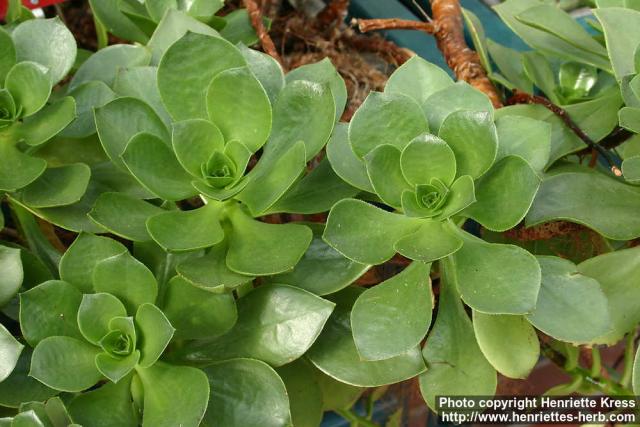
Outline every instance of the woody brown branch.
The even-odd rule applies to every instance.
[[[422,31],[435,36],[438,47],[442,53],[448,65],[454,73],[457,79],[465,81],[488,96],[495,108],[500,108],[502,104],[500,96],[495,87],[488,77],[476,52],[467,46],[464,35],[461,7],[458,0],[431,0],[433,22],[426,22],[396,19],[381,19],[357,20],[358,27],[363,32],[378,30],[409,29]]]
[[[256,32],[263,50],[269,55],[275,59],[284,67],[284,64],[263,22],[261,10],[255,0],[244,0],[244,4],[250,18],[251,23]]]
[[[495,108],[500,108],[502,104],[500,97],[494,85],[489,79],[477,53],[467,46],[464,36],[464,31],[461,7],[458,0],[430,0],[435,28],[435,35],[437,43],[448,65],[452,69],[459,80],[463,80],[484,93],[489,97]]]
[[[622,171],[616,166],[605,148],[594,141],[574,122],[566,110],[548,100],[548,99],[541,96],[533,95],[515,90],[514,89],[513,96],[509,99],[508,104],[537,104],[543,106],[552,112],[561,119],[568,128],[583,142],[591,149],[602,155],[609,165],[611,170],[615,176],[622,176]]]

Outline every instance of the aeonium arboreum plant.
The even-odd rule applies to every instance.
[[[131,174],[154,197],[167,201],[165,209],[122,193],[105,193],[98,198],[90,215],[93,220],[110,231],[135,241],[154,240],[168,251],[189,251],[220,245],[227,246],[226,265],[238,274],[263,275],[280,273],[292,269],[310,243],[312,233],[306,226],[294,224],[266,224],[252,218],[275,212],[310,213],[326,210],[336,201],[358,191],[339,180],[326,161],[305,176],[306,165],[326,143],[346,100],[344,83],[328,61],[300,68],[288,74],[285,80],[278,64],[244,47],[238,48],[219,37],[189,33],[165,51],[157,70],[157,84],[161,101],[153,107],[139,97],[129,96],[117,98],[95,110],[97,130],[103,149],[118,168]],[[204,206],[189,210],[170,209],[172,203],[197,196],[205,202]],[[260,149],[259,160],[254,164],[250,161]],[[163,116],[171,117],[169,124],[164,121]]]
[[[450,256],[456,260],[462,298],[472,307],[495,313],[523,314],[534,308],[539,285],[539,268],[531,255],[516,246],[495,245],[480,241],[458,227],[468,217],[493,230],[502,231],[512,228],[523,219],[531,204],[540,183],[538,174],[546,164],[549,144],[549,125],[535,120],[519,120],[506,116],[494,122],[493,109],[485,96],[463,83],[454,84],[445,73],[415,56],[391,76],[384,93],[372,93],[355,114],[348,128],[338,129],[329,144],[328,156],[337,172],[352,184],[373,193],[387,206],[386,210],[361,200],[347,199],[338,202],[331,210],[324,235],[326,242],[349,258],[362,263],[375,264],[385,262],[397,252],[411,259],[430,262]],[[493,281],[487,280],[488,264],[512,259],[513,272]],[[521,291],[516,299],[497,290],[512,287],[515,280]],[[407,90],[410,82],[422,82],[421,92]],[[536,139],[524,143],[523,139],[531,137],[523,132],[534,132]]]
[[[196,368],[172,364],[165,361],[171,346],[188,339],[210,337],[224,333],[232,327],[237,317],[234,299],[229,294],[209,292],[177,277],[160,285],[150,270],[130,254],[124,246],[107,238],[82,233],[63,256],[59,268],[60,280],[49,280],[21,292],[19,318],[22,338],[34,351],[17,342],[12,356],[14,369],[0,385],[0,404],[10,406],[23,402],[44,400],[61,392],[74,394],[64,399],[70,419],[81,425],[94,425],[98,418],[110,426],[161,425],[199,425],[208,406],[209,388],[207,376]]]
[[[86,165],[78,163],[49,167],[44,159],[31,155],[62,130],[76,117],[74,98],[57,96],[51,89],[68,74],[74,63],[76,55],[76,44],[72,35],[58,18],[50,19],[27,20],[12,28],[11,33],[0,27],[0,104],[0,191],[13,193],[20,191],[15,197],[23,199],[33,205],[43,207],[68,205],[80,199],[86,187],[90,173]],[[48,182],[53,179],[60,179],[75,183],[57,194],[47,194]]]

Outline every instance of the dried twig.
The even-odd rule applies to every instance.
[[[367,52],[376,52],[389,57],[398,65],[400,65],[409,60],[411,57],[417,55],[409,49],[399,47],[399,46],[392,42],[378,37],[369,37],[356,34],[352,34],[340,39],[342,42],[351,46],[356,49]]]
[[[507,104],[536,104],[541,105],[551,111],[557,116],[587,145],[589,149],[597,151],[607,162],[611,170],[615,176],[622,176],[622,171],[615,165],[608,152],[604,147],[596,143],[581,129],[577,125],[571,118],[567,111],[551,102],[550,100],[541,96],[533,95],[516,90],[514,90],[513,95],[509,100]]]
[[[284,66],[284,64],[275,46],[264,25],[261,10],[255,0],[244,0],[244,4],[249,14],[252,25],[256,31],[262,47],[265,52],[272,57],[277,60],[280,64]]]
[[[352,25],[357,25],[358,28],[362,33],[379,30],[391,30],[406,29],[423,31],[429,34],[433,34],[435,31],[433,24],[426,22],[393,18],[387,19],[354,19],[351,21]]]
[[[635,134],[621,127],[617,127],[612,131],[600,141],[599,140],[598,145],[608,150],[614,149],[620,145],[625,142]],[[578,155],[584,155],[589,154],[592,150],[588,147],[576,153]]]

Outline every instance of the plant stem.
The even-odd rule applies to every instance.
[[[635,346],[634,344],[635,334],[636,333],[632,332],[627,335],[625,350],[624,355],[624,359],[623,372],[620,381],[621,385],[625,387],[630,387],[632,377],[634,360],[635,358]]]
[[[601,359],[601,355],[600,351],[598,347],[594,346],[591,350],[592,357],[591,374],[592,377],[596,378],[600,377],[601,373],[602,366]]]
[[[99,50],[107,47],[108,43],[108,35],[106,27],[101,23],[95,14],[93,16],[94,25],[96,33],[97,39],[97,49]]]
[[[619,177],[622,176],[622,171],[615,165],[608,152],[604,147],[594,141],[581,129],[577,125],[563,108],[553,103],[548,99],[541,96],[533,95],[516,90],[515,89],[513,95],[508,102],[508,104],[537,104],[543,106],[552,112],[561,119],[562,119],[566,126],[591,149],[597,151],[607,162],[614,175]]]
[[[364,427],[379,427],[378,425],[371,421],[359,415],[348,409],[339,409],[335,411],[337,413],[351,423],[356,426],[361,425]]]
[[[9,202],[17,223],[29,247],[34,254],[39,257],[51,272],[55,278],[59,277],[58,266],[62,255],[44,235],[34,215],[18,204],[9,198]]]

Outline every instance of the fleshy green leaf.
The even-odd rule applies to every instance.
[[[458,82],[432,94],[425,102],[422,107],[428,119],[430,129],[435,133],[439,131],[440,127],[448,115],[457,111],[468,110],[466,111],[487,112],[493,117],[493,107],[488,97],[484,94],[475,89],[465,82]]]
[[[429,274],[431,265],[420,262],[414,262],[400,273],[385,281],[367,290],[358,297],[351,311],[351,325],[355,344],[359,355],[366,361],[388,359],[410,351],[417,346],[426,335],[431,321],[433,297],[431,292]]]
[[[45,160],[29,156],[22,153],[12,145],[3,141],[0,145],[0,190],[9,191],[14,191],[27,185],[32,182],[46,170],[47,163]]]
[[[606,49],[600,44],[575,20],[568,14],[555,5],[547,4],[542,4],[529,8],[516,16],[517,20],[530,26],[548,33],[575,47],[592,53],[597,56],[606,57]]]
[[[435,136],[428,134],[424,134],[415,138],[402,150],[401,163],[402,172],[409,183],[413,185],[424,184],[429,184],[433,178],[439,179],[447,186],[451,185],[456,175],[456,158],[454,152],[445,141]]]
[[[246,61],[249,68],[262,85],[268,95],[273,106],[277,97],[284,86],[285,82],[284,74],[281,65],[272,57],[262,52],[247,47],[243,45],[237,45]]]
[[[514,227],[523,220],[532,205],[540,184],[540,178],[527,162],[520,157],[508,156],[500,161],[475,184],[475,193],[477,201],[466,209],[463,214],[474,219],[490,230],[497,231],[504,231]]]
[[[69,96],[73,97],[76,103],[76,119],[60,133],[61,136],[73,138],[83,138],[94,134],[96,131],[93,109],[101,107],[115,98],[116,94],[111,88],[101,81],[89,81],[78,86],[73,90],[69,92]]]
[[[454,279],[454,266],[449,259],[442,263],[442,271],[441,286],[437,317],[433,328],[428,337],[423,350],[423,355],[427,365],[427,371],[419,377],[421,392],[427,404],[432,410],[436,409],[436,396],[445,395],[457,395],[465,393],[489,396],[494,394],[497,383],[496,372],[486,360],[477,344],[474,334],[472,325],[459,298]]]
[[[420,221],[388,212],[362,201],[353,199],[345,199],[335,204],[329,215],[323,237],[328,244],[348,258],[364,264],[379,264],[391,258],[396,252],[393,244],[404,236],[416,231],[420,225]]]
[[[0,325],[0,382],[1,382],[8,378],[17,365],[20,355],[24,349],[24,345],[17,341],[7,329],[2,325]]]
[[[623,103],[618,86],[610,86],[595,98],[590,100],[569,105],[565,107],[565,110],[580,129],[596,142],[600,141],[612,132],[618,125],[618,111],[623,105]]]
[[[106,353],[101,353],[95,356],[95,364],[98,370],[107,378],[112,382],[116,383],[129,374],[135,367],[140,357],[140,352],[136,350],[126,357],[120,358],[116,358]]]
[[[203,369],[208,379],[211,392],[208,407],[202,425],[206,427],[212,427],[220,425],[231,427],[284,427],[292,425],[286,386],[275,371],[265,363],[257,360],[249,359],[233,359],[212,364]]]
[[[604,336],[598,338],[598,342],[606,343],[611,345],[617,342],[640,321],[640,313],[635,308],[635,303],[640,293],[637,284],[640,277],[640,260],[638,256],[640,249],[636,248],[631,248],[601,255],[587,260],[578,265],[577,270],[581,274],[597,280],[607,300],[613,329]]]
[[[16,248],[11,248],[6,246],[0,245],[0,271],[2,271],[2,276],[0,276],[0,307],[6,305],[16,294],[22,285],[25,273],[21,259],[21,250]],[[29,274],[28,270],[25,274]]]
[[[254,277],[237,273],[229,269],[226,264],[226,255],[228,247],[227,239],[209,249],[208,253],[201,257],[188,259],[177,265],[176,270],[183,278],[197,286],[212,289],[220,287],[225,287],[231,289],[238,287],[240,285],[253,280]]]
[[[481,64],[488,74],[491,74],[492,70],[492,65],[489,58],[487,50],[487,38],[482,23],[476,14],[467,9],[462,8],[462,15],[464,19],[466,28],[470,35],[473,41],[473,46],[478,54]]]
[[[78,310],[77,320],[79,329],[85,339],[94,344],[99,346],[99,341],[110,331],[109,326],[109,322],[115,317],[126,317],[126,310],[123,304],[117,298],[110,294],[106,293],[96,293],[94,294],[86,294],[82,296],[82,300]]]
[[[152,52],[152,64],[158,64],[162,56],[171,45],[182,37],[188,32],[217,36],[219,33],[209,26],[185,13],[174,8],[168,8],[160,2],[145,2],[145,6],[149,9],[151,16],[159,23],[150,40],[147,46]],[[175,5],[175,0],[167,0]]]
[[[16,415],[11,422],[11,427],[45,427],[41,419],[34,410],[26,410],[28,411],[21,412]]]
[[[23,349],[19,357],[15,367],[9,376],[0,383],[0,402],[4,407],[18,408],[23,402],[44,401],[59,393],[57,390],[51,389],[34,378],[28,375],[30,367],[32,354],[32,349],[28,347]]]
[[[70,415],[74,421],[83,425],[90,425],[99,421],[101,427],[134,427],[138,425],[135,411],[131,397],[131,378],[121,380],[117,383],[108,382],[99,388],[76,396],[67,405]]]
[[[277,369],[277,373],[281,378],[285,385],[287,393],[289,397],[289,405],[291,412],[292,424],[297,427],[315,427],[319,426],[322,420],[323,412],[323,398],[322,391],[315,375],[316,370],[309,362],[304,359],[300,359],[289,364],[283,366]]]
[[[328,57],[318,62],[303,65],[292,70],[286,75],[286,83],[298,80],[305,80],[328,85],[334,98],[336,113],[335,120],[339,120],[345,108],[347,100],[347,89],[344,81]]]
[[[234,297],[229,293],[219,293],[196,286],[179,276],[170,279],[164,298],[165,302],[163,310],[172,326],[176,328],[175,335],[176,339],[205,339],[222,335],[230,330],[237,320],[237,312]]]
[[[92,55],[85,61],[74,75],[69,85],[69,90],[74,90],[83,83],[91,81],[99,81],[105,83],[107,86],[112,87],[119,69],[148,65],[151,57],[149,50],[143,46],[124,44],[115,44],[100,50]]]
[[[247,67],[240,67],[222,71],[214,77],[207,89],[207,110],[209,118],[220,130],[224,136],[226,141],[236,140],[242,143],[253,152],[257,151],[266,141],[271,130],[271,105],[266,92],[260,83]]]
[[[75,101],[70,97],[65,97],[60,100],[46,106],[33,115],[25,119],[22,124],[17,130],[18,137],[24,140],[25,143],[32,146],[37,146],[48,141],[55,136],[76,118]]]
[[[545,30],[545,27],[551,23],[545,22],[541,23],[542,28],[539,28],[525,24],[517,19],[519,15],[534,6],[544,4],[539,1],[532,4],[532,0],[509,0],[496,6],[494,9],[503,21],[530,46],[535,49],[556,56],[590,64],[603,69],[610,69],[610,64],[607,58],[582,47],[569,43],[557,35]],[[575,23],[571,23],[571,28],[574,28]],[[562,27],[561,31],[567,30]],[[561,12],[559,8],[557,12]]]
[[[40,208],[62,206],[71,204],[79,201],[86,190],[91,173],[90,169],[86,164],[79,163],[53,168],[49,168],[33,182],[24,188],[21,195],[23,203],[31,207]]]
[[[397,208],[401,206],[401,196],[403,191],[411,188],[404,175],[401,166],[401,151],[393,145],[387,144],[377,146],[364,157],[369,178],[375,192],[386,204]]]
[[[245,213],[240,208],[236,208],[229,214],[233,229],[229,237],[229,248],[227,256],[227,264],[230,269],[239,273],[249,275],[265,275],[281,273],[293,269],[308,247],[312,238],[312,232],[308,227],[296,224],[269,224],[254,220]]]
[[[29,375],[50,387],[58,390],[70,392],[80,392],[96,384],[103,377],[96,367],[94,360],[100,349],[85,342],[77,339],[65,336],[52,336],[41,341],[36,347],[33,352],[31,368]]]
[[[316,224],[309,224],[314,233],[313,240],[304,255],[291,272],[279,274],[271,279],[273,283],[281,283],[296,286],[318,295],[324,295],[336,292],[346,287],[367,271],[371,266],[353,261],[345,257],[322,240],[323,227]]]
[[[128,251],[123,245],[114,240],[104,237],[100,237],[89,234],[81,233],[61,258],[60,265],[60,275],[61,279],[73,285],[84,293],[93,293],[93,272],[96,265],[103,260]]]
[[[207,120],[201,119],[192,119],[173,123],[172,144],[177,158],[183,168],[197,178],[203,178],[202,173],[201,165],[208,160],[215,151],[224,151],[224,137],[218,128],[212,123]]]
[[[388,359],[375,361],[363,361],[357,351],[351,329],[350,314],[352,305],[361,292],[358,288],[348,288],[334,295],[333,299],[337,305],[322,333],[308,353],[308,357],[314,365],[326,374],[344,383],[352,385],[367,387],[374,387],[399,382],[414,377],[425,370],[424,362],[418,348],[416,347],[400,355]]]
[[[457,111],[446,117],[441,126],[438,134],[455,153],[457,176],[469,175],[474,179],[483,175],[491,166],[495,160],[498,147],[498,135],[489,112]],[[431,162],[437,162],[434,158]]]
[[[16,61],[16,50],[10,34],[3,28],[0,31],[0,82],[4,82],[7,74],[11,68],[15,65]]]
[[[536,328],[557,339],[576,344],[586,344],[591,343],[612,330],[612,323],[606,296],[603,292],[598,281],[579,273],[575,265],[570,261],[555,257],[539,257],[538,260],[542,269],[542,285],[535,309],[526,317]]]
[[[148,104],[138,99],[129,97],[122,97],[114,100],[95,110],[95,122],[100,141],[106,153],[112,161],[126,171],[126,168],[121,157],[125,151],[130,140],[137,134],[142,132],[153,135],[164,141],[169,141],[169,134],[162,121]]]
[[[248,205],[254,217],[266,211],[280,199],[301,175],[305,168],[305,150],[303,142],[299,141],[295,145],[279,155],[272,155],[267,157],[263,157],[256,167],[251,171],[249,184],[244,189],[237,197]]]
[[[640,351],[637,351],[636,354],[634,361],[633,367],[632,380],[632,385],[634,393],[638,393],[640,389]]]
[[[640,236],[640,217],[635,214],[640,208],[640,188],[621,182],[603,174],[585,168],[574,172],[560,173],[547,177],[543,181],[526,218],[526,225],[530,226],[553,220],[566,220],[584,225],[596,231],[605,237],[615,240],[628,240]]]
[[[640,35],[635,30],[640,23],[640,11],[620,8],[599,8],[593,11],[603,27],[607,47],[607,51],[617,79],[620,80],[627,75],[636,73],[634,61],[634,52],[636,48],[640,43]]]
[[[562,119],[549,110],[540,105],[516,105],[501,108],[496,111],[496,117],[499,119],[505,116],[513,116],[524,117],[544,121],[551,125],[551,144],[548,164],[553,162],[566,155],[584,148],[584,142],[579,139],[574,132],[569,129],[564,123]]]
[[[158,85],[162,99],[167,110],[175,120],[207,117],[206,100],[206,91],[213,77],[225,70],[246,65],[245,60],[237,49],[227,41],[219,37],[193,33],[188,33],[169,47],[163,56],[158,69]]]
[[[150,191],[160,197],[167,200],[180,200],[188,198],[196,194],[196,190],[191,185],[191,178],[178,162],[172,150],[157,136],[147,133],[140,133],[131,138],[122,156],[124,162],[129,170],[142,185]]]
[[[348,140],[348,125],[344,123],[337,123],[334,129],[331,137],[326,147],[326,153],[332,167],[336,174],[346,182],[355,187],[365,191],[374,192],[368,176],[365,164],[354,152]]]
[[[330,88],[314,82],[304,80],[294,80],[286,84],[273,107],[273,124],[270,139],[265,147],[265,154],[271,156],[280,155],[291,148],[301,140],[304,144],[307,161],[311,160],[326,144],[331,134],[335,119],[335,105]]]
[[[82,339],[77,323],[77,315],[83,294],[72,286],[65,282],[56,280],[50,280],[20,294],[20,326],[23,337],[33,347],[42,340],[52,336],[64,336]]]
[[[148,303],[154,303],[157,295],[157,282],[152,272],[143,264],[137,260],[127,252],[124,252],[101,261],[96,265],[93,274],[93,278],[94,288],[96,292],[104,292],[112,294],[118,298],[126,306],[128,314],[133,314],[141,304]]]
[[[415,232],[408,234],[397,241],[394,246],[394,249],[401,254],[411,259],[426,262],[431,262],[454,253],[462,247],[463,242],[455,233],[451,231],[451,225],[438,221],[427,220],[423,222],[421,226]]]
[[[496,120],[496,127],[499,141],[496,162],[509,155],[521,157],[528,162],[533,170],[539,173],[544,169],[549,159],[551,144],[551,125],[544,121],[525,117],[511,116],[504,116]]]
[[[146,303],[139,306],[135,316],[136,329],[140,335],[138,348],[141,352],[139,366],[146,368],[154,364],[162,354],[173,336],[175,329],[160,309],[151,303]]]
[[[284,212],[291,213],[310,214],[328,211],[337,202],[342,199],[352,197],[359,193],[359,190],[344,182],[333,170],[329,163],[329,160],[325,158],[309,173],[297,183],[277,202],[270,208],[269,212]]]
[[[349,126],[349,141],[353,150],[359,157],[363,157],[372,150],[381,142],[392,145],[402,149],[412,140],[419,135],[428,131],[429,127],[419,104],[407,96],[397,93],[387,93],[371,92],[353,116]]]
[[[64,78],[71,69],[75,61],[77,48],[73,35],[59,18],[51,19],[35,19],[24,22],[17,27],[11,34],[16,51],[17,61],[32,61],[47,67],[52,86]]]
[[[640,180],[640,156],[633,156],[625,159],[622,163],[622,168],[623,175],[626,180],[631,183],[638,183]]]
[[[522,62],[522,53],[497,43],[490,39],[487,39],[487,47],[491,57],[500,71],[508,81],[503,83],[510,89],[517,88],[524,92],[530,93],[534,90],[532,83],[525,73]],[[497,75],[493,74],[491,78],[495,79]]]
[[[318,383],[322,391],[323,410],[328,411],[339,409],[350,408],[354,405],[365,389],[363,388],[354,386],[341,382],[326,374],[314,367],[314,376]]]
[[[522,248],[512,245],[487,243],[465,232],[461,232],[461,236],[464,242],[463,247],[451,256],[451,283],[455,284],[463,300],[474,309],[481,312],[495,314],[523,314],[531,312],[535,308],[540,286],[540,268],[534,256]]]
[[[619,121],[621,127],[636,133],[640,132],[640,108],[624,107],[618,113]]]
[[[250,357],[264,361],[273,366],[280,366],[290,362],[303,355],[315,341],[333,310],[334,304],[299,288],[283,285],[262,285],[238,300],[238,320],[230,331],[223,335],[186,351],[190,360],[207,362],[240,357]]]
[[[112,233],[130,240],[142,242],[152,240],[146,228],[146,222],[149,217],[165,212],[162,209],[148,202],[117,192],[107,192],[101,194],[96,201],[89,215],[92,220],[104,227]]]
[[[387,82],[385,88],[385,93],[399,93],[413,98],[419,105],[423,105],[429,96],[438,91],[452,85],[453,81],[449,75],[439,67],[423,59],[419,56],[415,55],[395,70]]]
[[[570,100],[574,98],[579,99],[586,97],[595,85],[598,79],[597,73],[598,71],[595,67],[573,62],[566,62],[561,65],[558,73],[558,77],[561,94]]]
[[[117,73],[113,88],[118,95],[122,96],[138,98],[145,102],[152,108],[165,124],[167,127],[171,127],[171,119],[162,102],[157,83],[157,67],[149,66],[137,66],[131,68],[119,69]]]
[[[224,233],[219,221],[219,211],[221,207],[215,206],[215,201],[200,208],[188,211],[172,211],[161,213],[151,217],[147,221],[147,230],[152,237],[160,246],[169,251],[185,251],[206,248],[219,243],[224,237]]]
[[[205,413],[209,397],[209,386],[206,375],[200,370],[192,367],[182,366],[173,366],[162,362],[158,362],[149,368],[139,369],[137,371],[144,388],[144,405],[142,427],[174,427],[178,425],[185,427],[198,427]]]
[[[148,37],[120,8],[121,3],[116,0],[90,0],[89,2],[92,11],[101,24],[103,24],[109,32],[126,40],[129,40],[144,44],[148,41]]]
[[[6,77],[4,86],[10,92],[17,107],[21,109],[21,113],[24,117],[32,115],[43,107],[48,100],[51,90],[51,82],[45,67],[35,62],[24,61],[19,63],[12,67]]]
[[[251,23],[251,21],[247,10],[243,8],[232,11],[223,18],[225,24],[220,32],[221,36],[228,40],[233,44],[237,44],[241,43],[249,46],[253,45],[259,41],[257,34]],[[265,19],[267,18],[262,18],[265,26],[270,22]]]
[[[526,378],[535,366],[538,361],[540,354],[539,341],[535,330],[523,316],[511,315],[492,315],[473,311],[473,324],[476,338],[479,346],[486,358],[499,373],[511,378]]]

